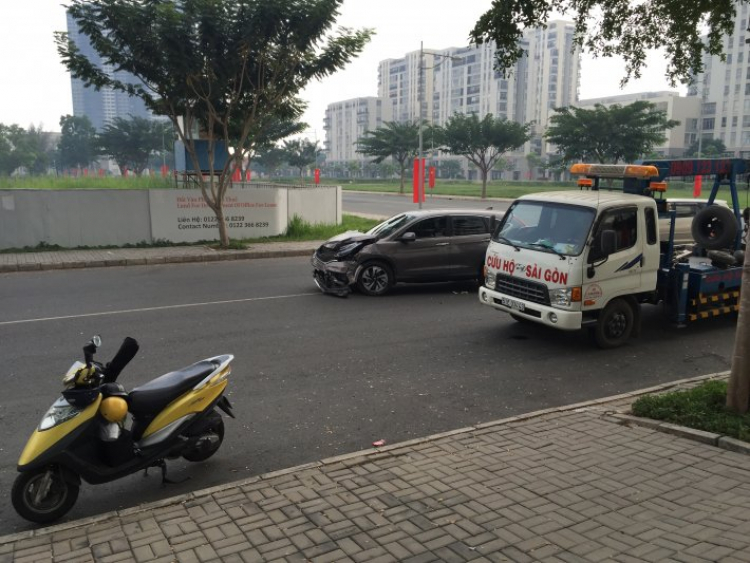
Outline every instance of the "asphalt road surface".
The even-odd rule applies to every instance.
[[[107,485],[83,485],[78,503],[64,520],[88,516],[361,449],[380,439],[392,443],[536,410],[629,391],[681,378],[729,369],[734,335],[734,319],[714,319],[680,331],[663,324],[657,307],[645,308],[642,337],[615,351],[598,351],[585,333],[563,333],[523,324],[479,304],[472,284],[444,284],[397,287],[390,296],[369,298],[356,294],[344,299],[319,294],[313,283],[307,258],[290,258],[230,262],[0,274],[0,356],[2,360],[0,471],[0,535],[31,528],[12,509],[9,496],[17,459],[29,434],[61,390],[60,379],[71,363],[82,358],[81,348],[94,333],[105,340],[98,358],[108,361],[126,335],[139,339],[141,351],[119,378],[127,389],[208,356],[230,353],[236,356],[228,390],[238,419],[227,419],[224,446],[213,458],[203,463],[169,462],[171,478],[191,478],[183,484],[162,486],[157,472],[133,475]]]
[[[418,204],[413,203],[411,192],[403,195],[395,194],[383,194],[342,191],[342,205],[345,212],[364,214],[386,217],[392,216],[402,212],[418,209]],[[422,209],[484,209],[488,207],[504,210],[510,205],[511,200],[488,200],[441,197],[432,197],[428,194],[422,205]]]

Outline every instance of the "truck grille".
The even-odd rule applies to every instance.
[[[496,291],[508,296],[513,297],[527,301],[545,305],[550,305],[549,296],[546,285],[539,283],[502,274],[498,274],[496,278]]]

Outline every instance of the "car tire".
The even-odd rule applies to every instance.
[[[737,234],[737,220],[732,209],[717,205],[710,205],[697,213],[693,219],[691,226],[691,232],[694,240],[703,247],[710,250],[718,250],[732,246]]]
[[[387,293],[394,283],[394,277],[391,269],[387,264],[377,261],[369,262],[362,266],[356,281],[357,288],[362,293],[369,296],[381,296]]]
[[[624,344],[628,339],[633,331],[635,320],[635,313],[631,304],[627,300],[621,299],[613,299],[602,311],[597,321],[594,331],[594,338],[597,346],[602,349],[610,349],[618,347]]]

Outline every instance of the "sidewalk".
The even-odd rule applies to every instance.
[[[314,251],[323,241],[303,241],[301,242],[275,242],[250,245],[244,250],[216,250],[207,246],[184,246],[149,248],[132,248],[15,253],[0,253],[0,273],[21,271],[137,265],[213,261],[300,256],[311,256]]]
[[[358,562],[500,561],[589,562],[617,561],[750,562],[750,456],[635,425],[615,413],[627,411],[634,397],[652,389],[588,403],[543,411],[305,465],[147,505],[25,533],[0,538],[0,563],[116,561],[165,562],[353,561]]]

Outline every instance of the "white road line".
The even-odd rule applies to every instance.
[[[74,315],[6,321],[0,321],[0,326],[38,322],[52,321],[74,319],[91,317],[135,313],[204,306],[243,303],[259,301],[295,298],[321,294],[318,292],[312,292],[310,293],[250,298],[218,301],[182,304],[143,308],[112,311],[107,311]]]

